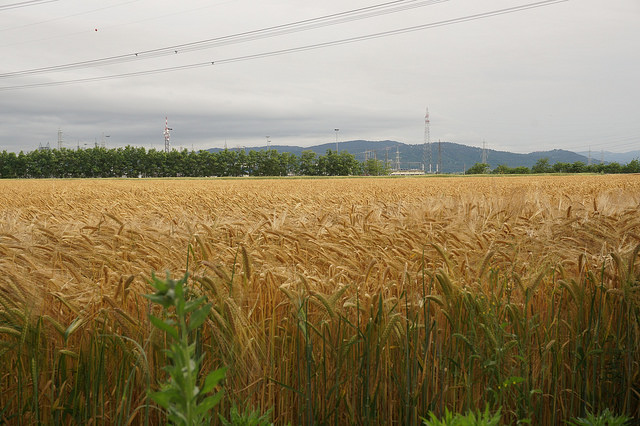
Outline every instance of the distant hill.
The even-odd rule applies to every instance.
[[[606,151],[593,151],[590,153],[593,164],[601,161],[608,163],[612,162],[616,162],[620,164],[627,164],[631,161],[635,159],[640,159],[640,150],[636,150],[623,153],[617,153]],[[589,151],[577,152],[580,154],[589,157]]]
[[[382,161],[388,161],[391,167],[395,168],[398,158],[401,169],[422,169],[424,163],[429,170],[429,162],[434,173],[438,167],[438,152],[440,151],[442,173],[460,173],[482,160],[482,148],[447,142],[431,143],[431,161],[429,161],[429,153],[424,154],[424,144],[412,145],[390,140],[376,141],[352,140],[337,143],[339,151],[345,150],[354,155],[358,160],[362,161],[366,158],[376,158]],[[511,167],[523,166],[531,168],[540,158],[548,158],[551,165],[557,162],[573,163],[577,161],[588,163],[588,156],[564,150],[540,151],[524,154],[493,150],[488,149],[487,154],[487,161],[492,169],[502,164]],[[298,156],[304,151],[312,151],[322,156],[329,149],[335,151],[336,147],[334,142],[308,147],[271,145],[269,149],[274,149],[280,152],[288,152]],[[266,146],[246,148],[257,151],[266,150]],[[218,152],[224,149],[214,148],[210,152]],[[625,165],[628,160],[620,163]]]

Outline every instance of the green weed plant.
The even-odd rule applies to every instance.
[[[171,363],[163,368],[170,378],[159,391],[149,393],[150,398],[167,411],[169,420],[172,424],[188,426],[203,424],[211,418],[210,410],[219,403],[223,396],[222,388],[211,394],[225,377],[225,368],[215,370],[207,375],[202,386],[198,386],[198,378],[203,356],[197,357],[195,351],[195,343],[191,337],[194,333],[205,321],[211,309],[211,304],[206,303],[206,296],[191,298],[186,286],[188,277],[186,273],[182,279],[174,280],[167,275],[167,279],[162,280],[153,275],[150,284],[157,292],[144,296],[164,308],[164,319],[149,314],[151,323],[166,334],[167,339],[171,342],[166,354]]]

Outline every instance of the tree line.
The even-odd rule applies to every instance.
[[[3,151],[0,155],[0,178],[75,178],[146,177],[274,176],[302,175],[313,176],[386,175],[390,170],[379,160],[370,159],[364,162],[357,161],[354,156],[346,151],[336,152],[328,149],[325,155],[318,155],[312,151],[303,151],[300,156],[271,149],[264,151],[224,150],[219,152],[178,150],[173,150],[168,152],[138,147],[127,146],[123,148],[106,149],[102,147],[83,149],[41,149],[26,153],[17,153]]]
[[[604,173],[608,174],[625,173],[640,173],[640,162],[637,158],[624,165],[614,162],[588,165],[581,161],[577,161],[573,163],[559,162],[550,165],[549,158],[542,158],[537,161],[535,165],[530,168],[522,166],[512,168],[505,165],[499,165],[491,171],[490,165],[485,163],[477,163],[467,170],[465,174],[527,174],[532,173],[536,174],[543,173]]]
[[[311,151],[303,151],[299,156],[285,152],[281,153],[274,149],[257,151],[227,150],[216,152],[204,151],[173,150],[168,152],[138,147],[127,146],[123,148],[106,149],[102,147],[83,149],[40,149],[26,153],[17,153],[4,151],[0,152],[0,178],[83,178],[138,177],[281,176],[359,176],[364,175],[373,176],[388,175],[391,170],[381,160],[369,159],[360,163],[350,152],[327,150],[323,156]],[[533,167],[499,165],[492,170],[489,164],[477,163],[467,170],[466,174],[590,173],[640,173],[640,162],[637,158],[624,165],[615,162],[589,165],[579,161],[572,163],[557,162],[551,165],[547,158],[541,158]]]

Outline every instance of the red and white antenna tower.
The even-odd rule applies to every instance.
[[[428,162],[429,166],[428,169],[428,173],[432,173],[432,153],[430,139],[430,122],[428,106],[426,110],[425,121],[424,139],[423,156],[423,167],[426,174],[427,155],[428,157]]]
[[[164,134],[165,148],[165,152],[170,152],[170,131],[174,129],[168,127],[168,119],[169,118],[165,117],[165,125]]]

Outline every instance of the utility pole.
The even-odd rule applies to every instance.
[[[170,131],[174,129],[168,127],[168,119],[169,118],[165,117],[164,142],[165,140],[165,152],[168,153],[170,152]]]
[[[390,168],[389,157],[389,147],[386,147],[385,150],[385,168],[389,169]]]
[[[439,139],[438,144],[438,159],[437,174],[442,173],[442,162],[441,147],[441,143]]]
[[[427,160],[427,156],[429,164],[428,172],[432,174],[432,156],[430,138],[430,121],[428,108],[427,107],[425,117],[424,141],[423,154],[423,169],[426,174],[427,166],[426,168]]]
[[[482,161],[480,161],[484,164],[488,164],[487,161],[488,161],[487,156],[488,158],[486,146],[486,143],[483,139],[482,157]]]

